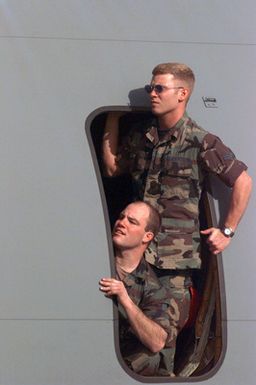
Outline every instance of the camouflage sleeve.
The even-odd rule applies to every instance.
[[[232,187],[239,176],[244,170],[247,170],[247,166],[241,161],[237,160],[233,152],[226,146],[223,143],[217,136],[216,136],[209,133],[204,137],[201,149],[200,156],[203,168],[208,172],[218,175],[227,186]]]
[[[162,286],[156,278],[157,282],[152,282],[152,277],[150,277],[150,283],[145,290],[144,294],[143,303],[142,307],[140,306],[144,314],[159,325],[167,332],[168,336],[167,340],[169,346],[172,341],[173,337],[173,330],[175,325],[175,321],[173,315],[175,312],[170,308],[172,307],[170,298],[169,294],[166,289]]]

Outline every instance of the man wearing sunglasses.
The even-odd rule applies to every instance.
[[[215,174],[228,186],[232,188],[232,192],[228,211],[224,222],[220,228],[209,228],[200,232],[206,236],[211,253],[216,254],[221,252],[228,246],[247,205],[251,190],[251,179],[247,172],[247,166],[236,158],[232,151],[217,137],[201,128],[187,114],[186,107],[193,90],[195,79],[193,72],[188,66],[178,63],[166,63],[158,65],[153,69],[151,83],[145,86],[145,91],[149,94],[152,112],[156,120],[144,122],[137,127],[132,128],[127,138],[118,147],[118,121],[121,116],[116,113],[110,113],[107,119],[103,141],[103,159],[106,175],[113,176],[126,172],[132,174],[139,198],[149,202],[157,208],[162,218],[162,226],[159,234],[151,243],[146,253],[146,259],[153,267],[163,284],[169,285],[173,295],[179,303],[177,314],[179,321],[178,330],[182,329],[188,318],[190,303],[190,291],[192,272],[201,267],[200,250],[199,209],[199,201],[206,178],[208,174]]]

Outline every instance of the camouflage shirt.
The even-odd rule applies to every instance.
[[[134,127],[124,141],[120,151],[119,162],[128,166],[134,181],[136,199],[148,201],[160,211],[162,219],[162,227],[160,232],[148,249],[146,260],[157,267],[167,269],[183,269],[200,268],[199,201],[205,177],[209,172],[218,175],[228,186],[232,187],[235,181],[242,171],[247,169],[246,165],[237,159],[231,150],[223,144],[219,138],[209,133],[200,127],[185,113],[173,128],[166,131],[160,131],[155,123],[141,127]]]
[[[175,322],[172,316],[174,309],[168,292],[160,283],[158,279],[148,263],[143,258],[138,266],[132,273],[128,273],[122,280],[131,299],[147,317],[158,324],[167,332],[168,336],[166,346],[172,344],[174,338],[172,328]],[[134,333],[130,325],[123,307],[118,302],[119,318],[119,325],[120,345],[121,351],[124,357],[142,344]]]

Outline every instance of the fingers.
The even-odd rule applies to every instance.
[[[108,287],[117,283],[121,281],[117,281],[116,279],[110,278],[102,278],[99,282],[99,284],[103,287]]]
[[[105,295],[109,296],[117,294],[120,287],[121,282],[115,279],[111,278],[102,278],[99,282],[100,288],[99,286],[100,291],[104,292],[105,294]]]
[[[202,234],[207,235],[208,235],[207,242],[209,246],[210,251],[215,255],[221,252],[227,247],[230,242],[230,239],[224,236],[220,229],[216,228],[211,228],[201,231]]]
[[[201,231],[199,232],[204,235],[208,235],[207,242],[210,243],[214,242],[215,239],[221,234],[222,234],[220,230],[217,228],[212,227]]]
[[[104,292],[106,294],[110,294],[111,286],[111,279],[106,278],[102,278],[99,282],[100,288],[99,286],[100,291]]]
[[[206,235],[211,234],[214,229],[215,228],[207,228],[209,229],[201,230],[200,232],[201,234]]]

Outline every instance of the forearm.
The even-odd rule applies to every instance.
[[[123,305],[127,315],[130,324],[134,332],[141,342],[149,349],[154,353],[159,351],[164,348],[167,337],[167,332],[159,325],[155,322],[150,319],[133,303],[131,299]]]
[[[227,215],[224,222],[224,226],[232,228],[233,231],[235,231],[246,209],[249,199],[251,193],[252,185],[252,181],[249,175],[244,171],[237,179],[233,187],[229,208]],[[201,233],[208,236],[207,241],[209,245],[210,249],[213,254],[217,254],[225,249],[229,245],[231,238],[226,237],[219,228],[212,227],[208,229],[201,231]]]
[[[118,143],[119,131],[119,121],[120,113],[108,113],[103,137],[102,150],[102,156],[105,176],[114,176],[119,174],[120,172],[117,162]]]
[[[250,176],[244,171],[238,178],[235,183],[233,187],[230,204],[228,212],[225,221],[225,226],[231,227],[234,231],[236,229],[247,207],[251,192],[252,188],[252,181]]]
[[[105,293],[106,296],[110,297],[116,295],[120,304],[122,305],[127,316],[129,322],[133,331],[140,341],[144,345],[154,353],[160,351],[164,346],[167,338],[167,334],[165,330],[159,325],[146,316],[132,300],[129,295],[122,281],[117,280],[113,278],[102,278],[100,281],[100,290]]]

